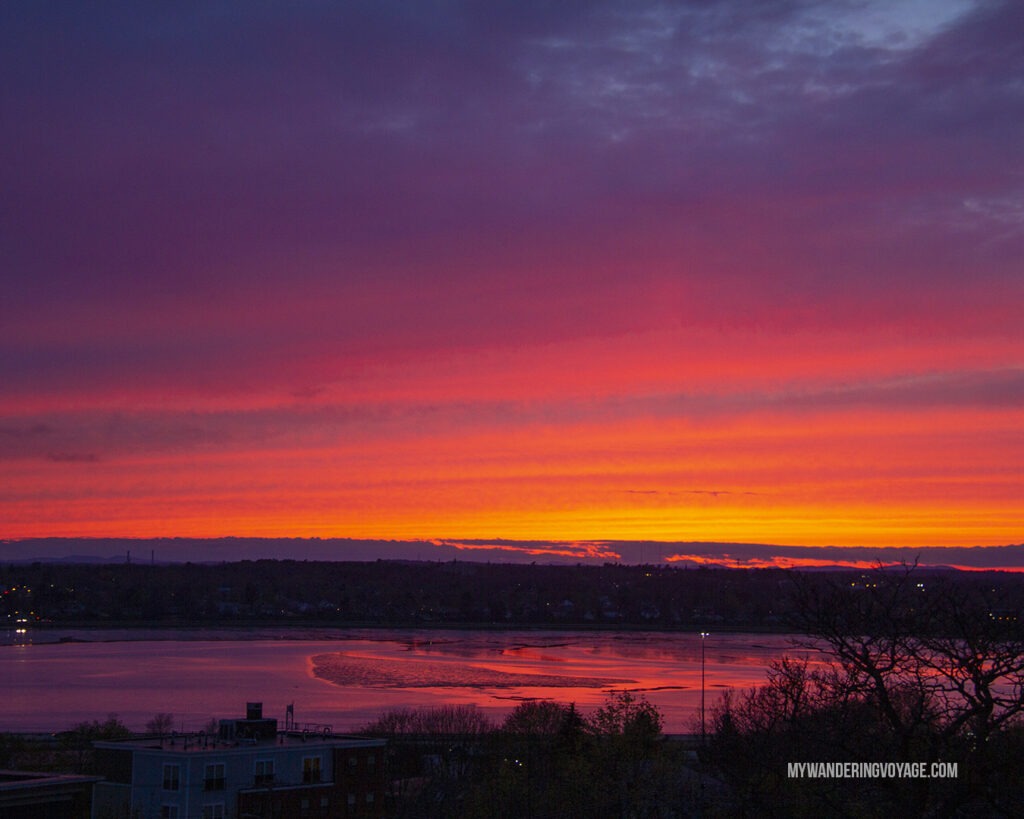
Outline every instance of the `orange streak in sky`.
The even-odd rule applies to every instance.
[[[1010,406],[992,409],[766,409],[761,405],[723,414],[688,413],[685,402],[677,408],[580,408],[551,413],[505,410],[490,418],[487,413],[406,415],[400,406],[381,420],[352,427],[328,414],[272,419],[246,433],[155,444],[147,451],[134,438],[91,459],[10,458],[5,462],[0,536],[12,538],[53,535],[188,536],[236,535],[587,541],[624,540],[763,542],[784,545],[999,545],[1021,541],[1021,465],[1024,461],[1024,411]]]

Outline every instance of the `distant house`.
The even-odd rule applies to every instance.
[[[93,819],[282,819],[338,819],[352,817],[379,817],[383,815],[385,740],[338,736],[327,732],[277,731],[277,720],[263,718],[261,703],[249,703],[246,719],[220,720],[218,733],[96,743],[98,772],[106,778],[94,787]]]

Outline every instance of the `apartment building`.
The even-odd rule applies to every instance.
[[[327,731],[277,730],[277,720],[263,718],[261,703],[249,703],[245,719],[220,720],[217,734],[198,734],[95,743],[99,772],[106,780],[95,785],[92,819],[347,819],[351,817],[378,817],[383,816],[385,740],[338,736]]]

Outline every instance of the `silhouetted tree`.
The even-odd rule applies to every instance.
[[[419,707],[392,709],[386,712],[364,729],[365,733],[393,736],[402,734],[451,735],[479,735],[492,730],[494,726],[487,716],[472,705],[444,705],[432,707]]]
[[[146,732],[155,735],[164,735],[170,733],[173,727],[173,714],[165,712],[161,712],[154,715],[146,724]]]
[[[597,709],[588,722],[591,729],[597,736],[622,737],[645,743],[655,740],[661,733],[662,719],[660,712],[642,696],[637,696],[628,691],[610,693],[602,706]]]
[[[979,815],[1013,815],[1024,809],[1024,798],[1006,754],[1021,743],[1021,719],[1024,708],[1024,639],[1018,614],[994,586],[952,582],[907,566],[880,570],[844,582],[794,575],[795,621],[806,636],[797,645],[822,651],[824,662],[787,659],[774,663],[763,687],[724,699],[713,713],[713,740],[709,757],[734,786],[741,805],[752,812],[766,812],[782,804],[789,813],[823,811],[846,815],[881,815],[887,811],[909,816],[959,811]],[[785,764],[792,761],[958,763],[960,776],[955,780],[883,779],[852,783],[842,780],[786,780]]]
[[[508,714],[502,724],[501,729],[507,733],[523,735],[552,736],[556,735],[562,730],[568,717],[569,707],[552,701],[542,700],[521,702],[513,711]]]
[[[60,746],[73,760],[74,769],[80,773],[88,770],[92,761],[92,743],[96,741],[125,739],[131,736],[131,732],[118,718],[116,714],[110,714],[105,722],[95,720],[78,723],[69,730],[59,734]]]
[[[629,692],[611,692],[602,706],[589,716],[579,714],[574,706],[545,701],[524,702],[515,708],[497,730],[474,717],[468,742],[449,733],[430,734],[422,729],[451,725],[449,711],[463,716],[473,710],[456,707],[441,709],[403,709],[386,713],[369,727],[369,731],[391,735],[391,816],[428,818],[433,817],[480,819],[498,816],[561,819],[591,819],[598,816],[651,817],[687,815],[680,787],[679,760],[666,752],[660,735],[661,713],[643,698]]]

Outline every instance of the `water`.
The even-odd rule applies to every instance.
[[[697,634],[638,632],[283,629],[112,630],[9,632],[0,650],[0,731],[53,731],[113,714],[137,731],[157,712],[171,712],[176,730],[199,731],[212,718],[243,716],[246,701],[262,701],[265,715],[283,720],[287,705],[293,704],[297,721],[332,725],[335,731],[357,730],[391,707],[473,703],[497,721],[520,701],[538,698],[574,703],[584,713],[600,705],[612,689],[640,692],[663,712],[666,732],[698,731],[701,690],[701,640]],[[786,635],[712,634],[706,639],[704,665],[706,705],[709,709],[724,688],[743,688],[762,683],[768,662],[787,653],[796,653]]]

